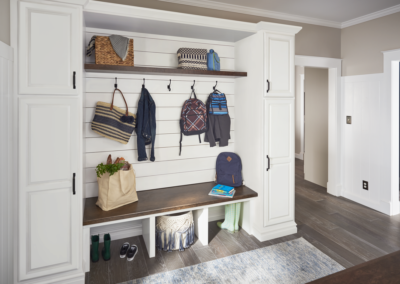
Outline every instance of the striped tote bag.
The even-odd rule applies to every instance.
[[[128,111],[128,107],[125,99],[123,94],[120,90],[116,88],[113,93],[112,101],[111,104],[103,102],[97,102],[95,114],[91,125],[91,129],[98,134],[110,139],[117,141],[123,144],[127,144],[135,128],[136,124],[136,115]],[[122,96],[126,106],[126,111],[120,108],[113,105],[114,100],[114,96],[116,91],[120,92]]]

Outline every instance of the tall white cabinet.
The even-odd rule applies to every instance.
[[[82,82],[82,6],[47,1],[29,2],[19,1],[19,12],[18,87],[18,232],[17,282],[22,283],[51,283],[63,281],[67,283],[82,283],[84,277],[81,252],[82,218]]]
[[[294,38],[296,33],[300,31],[301,27],[291,26],[269,23],[260,23],[258,33],[235,43],[235,67],[239,70],[247,70],[248,77],[236,79],[235,90],[235,104],[244,106],[243,111],[237,110],[235,120],[235,132],[242,135],[236,135],[236,152],[241,156],[243,165],[243,173],[246,185],[258,192],[259,196],[248,208],[244,208],[243,221],[243,227],[254,235],[261,241],[277,238],[297,232],[297,227],[294,221],[294,79]]]

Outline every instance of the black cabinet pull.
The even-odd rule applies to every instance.
[[[270,159],[268,155],[266,156],[268,160],[268,169],[267,167],[266,171],[269,171],[270,167]]]
[[[73,195],[75,195],[76,194],[75,189],[75,178],[76,174],[74,172],[73,174],[73,182],[72,187]]]
[[[73,75],[73,89],[76,89],[76,73],[74,70]]]
[[[266,90],[267,94],[270,90],[270,83],[268,79],[267,80],[267,85],[268,83],[267,92]]]

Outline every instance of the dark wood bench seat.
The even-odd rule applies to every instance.
[[[233,198],[216,197],[208,195],[215,183],[211,182],[157,189],[138,192],[138,201],[109,211],[104,211],[96,205],[97,197],[86,198],[83,220],[83,228],[84,272],[90,271],[90,243],[91,229],[95,227],[108,225],[136,220],[142,221],[142,233],[150,259],[155,256],[155,237],[156,217],[186,211],[192,210],[193,216],[195,233],[202,245],[207,245],[209,241],[208,236],[209,208],[215,206],[241,202],[246,203],[242,207],[249,208],[251,199],[258,198],[258,193],[245,186],[237,187]]]
[[[236,192],[233,198],[216,197],[208,195],[215,183],[213,182],[202,183],[143,191],[138,191],[138,201],[109,211],[104,211],[96,205],[97,197],[86,198],[83,222],[83,226],[143,216],[169,212],[178,210],[187,209],[220,203],[222,203],[257,197],[258,193],[245,186],[237,187]]]

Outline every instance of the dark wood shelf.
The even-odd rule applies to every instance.
[[[212,76],[217,76],[240,77],[247,77],[247,72],[221,71],[197,70],[182,69],[168,68],[144,67],[128,66],[104,65],[96,64],[85,64],[85,70],[92,72],[100,72],[123,73],[146,74],[168,75],[166,74],[179,75],[189,75]]]
[[[215,183],[213,182],[202,183],[143,191],[137,192],[138,196],[138,201],[109,211],[104,211],[96,205],[98,197],[86,198],[83,221],[83,226],[88,225],[142,216],[163,213],[178,210],[187,209],[214,204],[235,201],[239,202],[243,199],[254,198],[258,196],[256,192],[245,186],[236,187],[235,195],[231,198],[217,197],[208,195]]]

